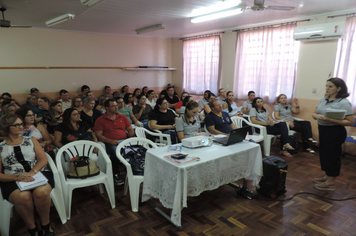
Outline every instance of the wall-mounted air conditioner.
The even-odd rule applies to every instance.
[[[344,22],[342,21],[340,22],[334,22],[322,24],[310,25],[305,26],[295,27],[294,34],[293,38],[298,41],[313,40],[320,40],[337,39],[342,37],[343,35]]]

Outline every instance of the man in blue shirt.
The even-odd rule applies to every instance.
[[[210,133],[215,135],[220,134],[229,135],[232,129],[237,129],[237,127],[232,122],[230,117],[228,113],[221,111],[223,110],[221,102],[217,99],[214,99],[208,103],[212,111],[207,115],[206,114],[205,120],[206,126],[208,130]]]

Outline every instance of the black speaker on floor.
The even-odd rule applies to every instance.
[[[258,193],[265,196],[269,196],[274,199],[279,195],[284,194],[286,191],[285,185],[288,165],[284,160],[278,157],[274,156],[270,156],[263,159],[263,176],[259,182],[260,188],[256,188]]]

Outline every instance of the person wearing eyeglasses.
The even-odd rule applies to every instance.
[[[133,98],[133,94],[129,93],[126,93],[124,97],[125,106],[130,108],[132,110],[134,105]]]
[[[40,110],[38,104],[38,99],[35,95],[29,94],[31,95],[28,95],[26,103],[22,105],[22,107],[26,107],[32,110],[33,112],[34,110],[34,113],[38,115],[40,112]]]
[[[7,104],[3,106],[2,111],[2,115],[12,114],[16,114],[15,113],[17,110],[18,109],[16,105],[11,103],[9,104]]]
[[[72,101],[72,107],[70,108],[74,108],[76,109],[80,112],[84,109],[83,102],[82,98],[81,98],[78,96],[77,96],[73,98]]]
[[[141,122],[138,122],[138,120],[135,116],[130,108],[125,106],[124,101],[121,97],[120,97],[116,99],[116,100],[118,107],[118,108],[117,112],[122,115],[126,116],[130,123],[131,124],[136,126],[137,127],[143,126]]]
[[[19,215],[24,221],[30,236],[38,235],[38,229],[35,222],[35,211],[39,216],[40,224],[45,236],[54,235],[50,225],[50,207],[51,203],[50,192],[54,186],[53,175],[46,167],[48,161],[46,155],[38,141],[33,137],[25,137],[21,136],[24,128],[22,119],[19,116],[10,114],[0,118],[0,131],[6,136],[5,141],[0,143],[0,181],[1,191],[3,198],[14,204],[16,210]],[[34,181],[33,176],[40,171],[48,180],[47,184],[31,190],[20,191],[15,181],[28,182]]]
[[[119,142],[129,137],[133,137],[135,134],[133,129],[127,117],[118,113],[118,106],[117,102],[113,99],[107,99],[104,104],[106,111],[106,113],[98,118],[95,123],[94,128],[95,133],[97,137],[100,141],[105,143],[106,150],[112,162],[112,167],[114,178],[114,184],[118,186],[125,184],[119,176],[120,174],[118,165],[120,163],[116,155],[116,149]]]

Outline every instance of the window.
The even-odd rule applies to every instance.
[[[276,98],[281,93],[286,94],[288,98],[292,97],[295,85],[296,65],[299,49],[299,43],[293,39],[293,35],[295,24],[289,24],[276,27],[270,27],[247,31],[238,32],[236,53],[234,82],[234,93],[238,99],[246,99],[248,91],[253,90],[257,96],[263,98],[264,102],[274,103]]]
[[[211,36],[202,38],[184,40],[183,45],[183,90],[188,92],[192,94],[197,94],[202,95],[205,90],[210,90],[214,92],[218,90],[219,79],[220,71],[220,35]]]
[[[337,55],[336,64],[335,76],[342,78],[346,82],[350,95],[348,99],[353,106],[353,111],[356,112],[356,94],[353,92],[356,91],[356,17],[352,17],[347,19],[344,30],[344,34],[343,38],[341,42],[338,46],[338,51]]]

